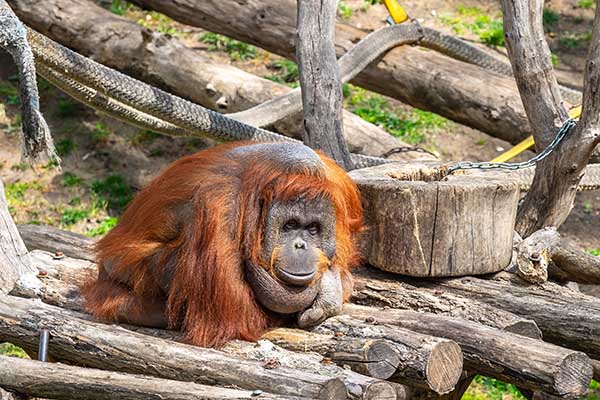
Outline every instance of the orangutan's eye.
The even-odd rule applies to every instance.
[[[283,229],[284,232],[295,230],[298,228],[299,224],[295,219],[290,219],[292,220],[289,220],[284,224]]]
[[[308,232],[312,235],[316,235],[320,233],[321,229],[320,224],[316,222],[312,222],[314,223],[309,224],[307,228]]]

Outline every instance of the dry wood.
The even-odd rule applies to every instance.
[[[0,389],[0,400],[28,400],[28,396],[20,394],[14,392],[10,392],[2,389],[1,387]]]
[[[20,224],[17,228],[28,250],[39,249],[54,253],[58,252],[57,257],[62,253],[67,254],[74,258],[94,261],[93,250],[94,242],[90,238],[83,235],[43,225],[34,225]],[[57,244],[60,248],[54,248]]]
[[[467,371],[477,371],[483,374],[510,382],[520,387],[543,390],[552,394],[568,397],[580,396],[585,393],[592,376],[592,366],[589,357],[582,352],[574,351],[533,339],[488,327],[468,321],[436,315],[403,310],[381,310],[349,304],[344,307],[344,312],[356,318],[362,318],[366,323],[396,325],[403,328],[431,335],[443,337],[456,341],[461,347],[464,355],[465,367]],[[369,332],[366,326],[360,333],[362,337],[380,337],[379,334]]]
[[[202,385],[190,382],[185,382],[85,368],[70,366],[58,363],[43,363],[38,361],[0,356],[0,386],[32,396],[64,400],[79,399],[85,400],[90,399],[153,399],[176,400],[209,399],[300,399],[296,397],[279,395],[273,395],[263,392],[259,395],[251,391],[246,391]]]
[[[418,286],[443,291],[447,291],[515,313],[523,317],[534,320],[542,331],[545,340],[558,345],[585,352],[592,358],[600,359],[600,299],[585,295],[565,287],[549,282],[537,285],[527,284],[515,275],[507,273],[499,273],[494,280],[485,280],[472,277],[468,277],[432,282],[412,282]]]
[[[337,10],[337,0],[297,0],[297,30],[296,51],[302,91],[303,114],[304,114],[302,139],[304,143],[313,148],[321,150],[332,158],[347,171],[355,169],[343,136],[342,105],[343,100],[341,78],[334,47],[335,22]]]
[[[314,332],[341,335],[358,338],[382,338],[397,345],[398,362],[396,372],[391,379],[413,386],[422,387],[440,394],[448,393],[454,388],[461,375],[463,367],[463,357],[460,347],[454,341],[428,335],[419,334],[414,331],[407,330],[396,327],[382,326],[374,326],[347,316],[339,316],[327,320],[314,329]]]
[[[34,293],[39,291],[40,284],[36,277],[37,271],[31,264],[28,252],[9,212],[7,203],[4,192],[4,186],[0,178],[0,294],[9,292],[16,287],[20,289]]]
[[[280,367],[271,369],[267,365],[242,359],[219,351],[182,344],[130,331],[118,326],[102,324],[85,320],[79,314],[30,299],[23,299],[11,296],[0,296],[0,341],[8,341],[30,351],[36,352],[39,332],[42,328],[50,331],[49,357],[55,360],[96,368],[125,372],[146,374],[164,378],[207,384],[233,385],[247,389],[258,389],[284,395],[328,399],[346,398],[347,390],[340,379]]]
[[[597,9],[585,72],[582,116],[577,126],[563,141],[560,147],[560,152],[555,152],[537,165],[533,183],[519,209],[517,220],[517,230],[524,238],[536,230],[548,226],[559,227],[569,214],[573,204],[577,186],[594,149],[600,141],[600,136],[597,132],[600,122],[600,93],[597,89],[600,78],[600,12]],[[550,54],[542,23],[544,0],[501,0],[508,53],[522,100],[530,122],[538,151],[549,144],[564,121],[568,118],[553,71]]]
[[[366,342],[371,344],[366,350],[367,355],[365,361],[356,358],[356,350],[348,344],[365,342],[360,330],[361,322],[347,317],[335,317],[318,326],[313,333],[290,329],[278,329],[264,335],[265,338],[287,349],[297,351],[314,351],[327,357],[340,364],[348,365],[360,372],[384,379],[389,378],[413,386],[424,387],[441,394],[449,392],[457,382],[462,371],[462,354],[458,345],[452,341],[401,329],[387,330],[380,335],[383,340],[372,342],[368,338]],[[378,359],[383,362],[377,363],[371,362]]]
[[[518,259],[520,270],[532,270],[545,264],[548,272],[553,278],[564,281],[571,281],[589,284],[600,284],[600,258],[589,254],[572,241],[561,237],[555,228],[544,228],[535,232],[518,244]],[[541,261],[535,261],[538,257]]]
[[[495,74],[481,68],[451,59],[434,51],[426,51],[409,46],[403,46],[387,53],[379,62],[375,62],[353,79],[352,83],[397,99],[418,108],[431,111],[513,143],[518,143],[530,134],[529,125],[513,79]],[[294,42],[296,21],[295,0],[249,0],[242,3],[234,0],[181,0],[174,4],[158,0],[133,0],[135,4],[159,11],[185,24],[196,26],[256,45],[269,51],[291,59],[295,57]],[[339,57],[369,32],[344,22],[336,25],[336,50]]]
[[[438,176],[444,176],[444,166],[432,164],[389,164],[353,171],[350,175],[360,188],[367,227],[364,237],[362,253],[368,263],[383,270],[411,276],[458,276],[502,271],[511,261],[515,217],[519,194],[519,185],[503,176],[492,174],[467,176],[457,174],[446,176],[440,180]],[[400,180],[413,177],[417,180]]]
[[[593,376],[596,381],[600,381],[600,361],[596,360],[592,360],[592,362],[594,374]]]
[[[353,271],[354,285],[354,291],[352,302],[381,308],[385,307],[411,310],[443,315],[468,320],[499,329],[537,339],[542,339],[541,331],[533,320],[522,317],[505,310],[490,306],[472,299],[467,296],[458,296],[443,290],[434,290],[426,288],[419,288],[409,279],[398,280],[398,276],[368,268],[361,268]]]
[[[65,45],[104,64],[125,72],[209,108],[225,113],[235,112],[246,109],[289,91],[289,87],[250,74],[231,66],[210,60],[199,53],[182,45],[178,40],[151,32],[137,24],[107,11],[86,0],[51,0],[42,2],[23,0],[9,0],[10,4],[21,18],[32,27]],[[344,112],[344,130],[350,151],[371,155],[379,156],[392,148],[410,146],[350,112]],[[275,130],[299,138],[302,131],[301,118],[294,116],[275,123]],[[407,160],[418,158],[435,158],[427,153],[407,152],[390,157]],[[103,21],[101,25],[96,24],[99,19]]]

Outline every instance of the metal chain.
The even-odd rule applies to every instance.
[[[465,161],[457,163],[448,168],[448,173],[452,173],[458,170],[473,169],[480,169],[484,170],[495,169],[516,170],[531,167],[545,158],[555,150],[576,124],[576,120],[570,118],[564,122],[551,143],[541,152],[527,161],[515,163],[493,162],[477,162]]]

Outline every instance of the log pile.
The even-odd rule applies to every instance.
[[[352,302],[345,307],[342,315],[330,319],[310,331],[282,328],[270,331],[256,344],[235,340],[219,350],[198,348],[181,343],[178,333],[137,327],[103,325],[80,313],[83,305],[77,287],[95,274],[91,239],[52,228],[22,225],[18,229],[30,251],[31,266],[40,272],[41,300],[18,297],[19,291],[0,297],[0,341],[11,341],[35,356],[41,328],[50,330],[49,358],[53,362],[47,365],[32,361],[15,362],[10,377],[0,381],[0,387],[32,395],[75,399],[74,388],[90,386],[89,398],[100,398],[107,393],[117,393],[114,398],[127,398],[128,393],[142,392],[166,398],[246,398],[257,393],[266,398],[340,398],[399,399],[459,396],[475,374],[479,373],[513,383],[523,390],[545,395],[573,398],[585,393],[598,359],[600,300],[551,283],[532,286],[512,274],[500,273],[491,279],[459,278],[423,282],[364,267],[355,271],[356,288]],[[45,376],[37,385],[30,385],[34,371]],[[159,392],[164,383],[173,384],[169,393]],[[558,321],[563,315],[575,315],[572,319]],[[569,308],[570,314],[562,314],[558,307]]]

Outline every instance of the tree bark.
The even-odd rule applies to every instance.
[[[460,348],[455,342],[398,328],[384,335],[371,344],[362,360],[356,358],[355,351],[349,353],[344,349],[353,349],[346,344],[369,341],[357,335],[352,335],[352,330],[360,329],[361,322],[350,318],[340,316],[329,319],[314,329],[314,333],[289,329],[278,329],[264,335],[263,337],[287,349],[295,351],[314,351],[327,357],[340,364],[348,365],[359,372],[382,379],[388,378],[412,386],[423,387],[443,395],[453,389],[462,372],[462,354]],[[374,360],[378,357],[384,362],[366,364],[368,356]],[[367,365],[360,366],[359,362]]]
[[[467,321],[430,314],[401,310],[379,310],[367,307],[346,304],[343,312],[357,318],[362,318],[365,322],[360,330],[355,330],[352,334],[367,338],[383,338],[381,324],[388,324],[431,335],[443,337],[456,341],[461,347],[464,355],[465,367],[467,371],[477,371],[483,374],[513,383],[517,386],[534,389],[541,389],[547,392],[561,396],[570,397],[580,396],[586,392],[593,373],[590,359],[584,353],[563,348],[537,340],[506,332]]]
[[[31,396],[64,400],[79,399],[85,400],[90,399],[137,399],[141,400],[150,399],[179,400],[206,399],[254,399],[258,396],[251,391],[246,391],[202,385],[190,382],[185,382],[85,368],[77,367],[56,363],[43,363],[38,361],[0,356],[0,386]],[[261,392],[259,398],[272,399],[299,399],[298,397],[277,395]]]
[[[355,169],[343,137],[342,104],[342,93],[341,78],[334,48],[335,23],[337,10],[337,0],[297,0],[297,30],[296,53],[298,61],[304,118],[303,142],[313,148],[321,150],[332,158],[347,171]]]
[[[536,285],[527,284],[515,275],[507,273],[500,273],[495,280],[485,280],[472,277],[468,277],[430,282],[414,282],[415,285],[445,292],[449,292],[505,310],[535,321],[541,330],[546,341],[565,347],[586,352],[591,358],[600,359],[600,299],[585,295],[550,282]]]
[[[17,228],[28,250],[41,249],[53,253],[58,253],[57,256],[60,257],[60,252],[74,258],[86,260],[93,262],[95,261],[93,250],[95,241],[86,236],[72,232],[55,228],[50,226],[42,225],[20,224]]]
[[[584,78],[583,110],[580,122],[564,140],[557,151],[537,164],[534,180],[519,210],[517,218],[517,231],[524,237],[528,236],[536,230],[548,226],[559,227],[568,216],[572,207],[577,187],[594,148],[600,141],[598,130],[600,106],[600,94],[597,89],[600,79],[600,11],[597,10]],[[559,128],[568,117],[566,109],[563,105],[557,82],[553,72],[549,49],[545,39],[542,22],[543,1],[501,0],[504,20],[504,28],[508,53],[522,100],[532,128],[538,151],[546,147],[556,135]]]
[[[33,300],[0,295],[0,341],[7,341],[35,353],[40,329],[49,329],[51,337],[48,356],[56,360],[96,368],[150,375],[171,379],[192,381],[204,384],[234,385],[251,390],[257,389],[284,395],[328,399],[346,398],[347,390],[340,379],[284,368],[270,369],[261,363],[244,360],[216,350],[181,344],[163,339],[129,331],[119,326],[102,324],[83,320],[79,314]]]
[[[178,40],[151,32],[137,24],[107,11],[86,0],[50,0],[41,3],[27,0],[9,0],[11,5],[20,18],[34,28],[65,45],[97,61],[160,87],[209,108],[225,113],[235,112],[246,109],[289,91],[289,87],[250,74],[231,66],[212,61],[197,52],[182,45]],[[409,145],[348,111],[344,111],[345,133],[349,148],[356,153],[379,156],[391,149]],[[302,131],[301,117],[292,116],[275,124],[274,128],[280,132],[299,138]],[[396,159],[435,158],[426,153],[408,152],[391,157]],[[98,20],[104,21],[101,25],[96,24]]]

